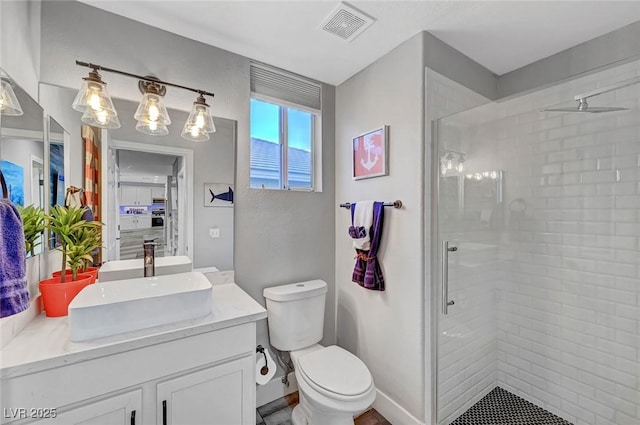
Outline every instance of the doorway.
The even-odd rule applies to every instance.
[[[192,150],[114,140],[108,141],[107,164],[107,184],[102,195],[107,201],[106,223],[108,256],[109,260],[121,260],[142,258],[142,240],[150,237],[156,241],[156,256],[183,255],[190,257],[193,237],[193,225],[187,217],[192,216],[193,154]]]

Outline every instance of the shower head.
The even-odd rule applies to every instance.
[[[628,110],[628,108],[620,107],[589,107],[588,103],[586,98],[578,98],[578,106],[575,108],[547,108],[542,111],[549,112],[579,112],[598,113],[620,111]]]

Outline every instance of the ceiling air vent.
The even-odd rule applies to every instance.
[[[340,3],[336,9],[322,22],[321,26],[322,30],[326,31],[344,40],[352,41],[374,23],[375,19],[352,7],[344,3]]]

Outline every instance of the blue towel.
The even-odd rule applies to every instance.
[[[29,296],[26,278],[26,260],[23,227],[19,213],[13,204],[7,199],[0,199],[0,318],[16,314],[25,310],[29,307]]]

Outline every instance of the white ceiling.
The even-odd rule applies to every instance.
[[[420,31],[425,30],[500,75],[634,22],[640,20],[640,1],[394,1],[354,1],[349,3],[377,20],[372,26],[351,43],[320,30],[319,25],[340,2],[336,1],[222,1],[80,0],[85,3],[150,25],[331,84],[339,84]]]
[[[177,158],[176,156],[125,150],[118,150],[118,163],[121,181],[133,181],[151,183],[165,183],[167,175],[171,175],[173,171],[173,164]]]

